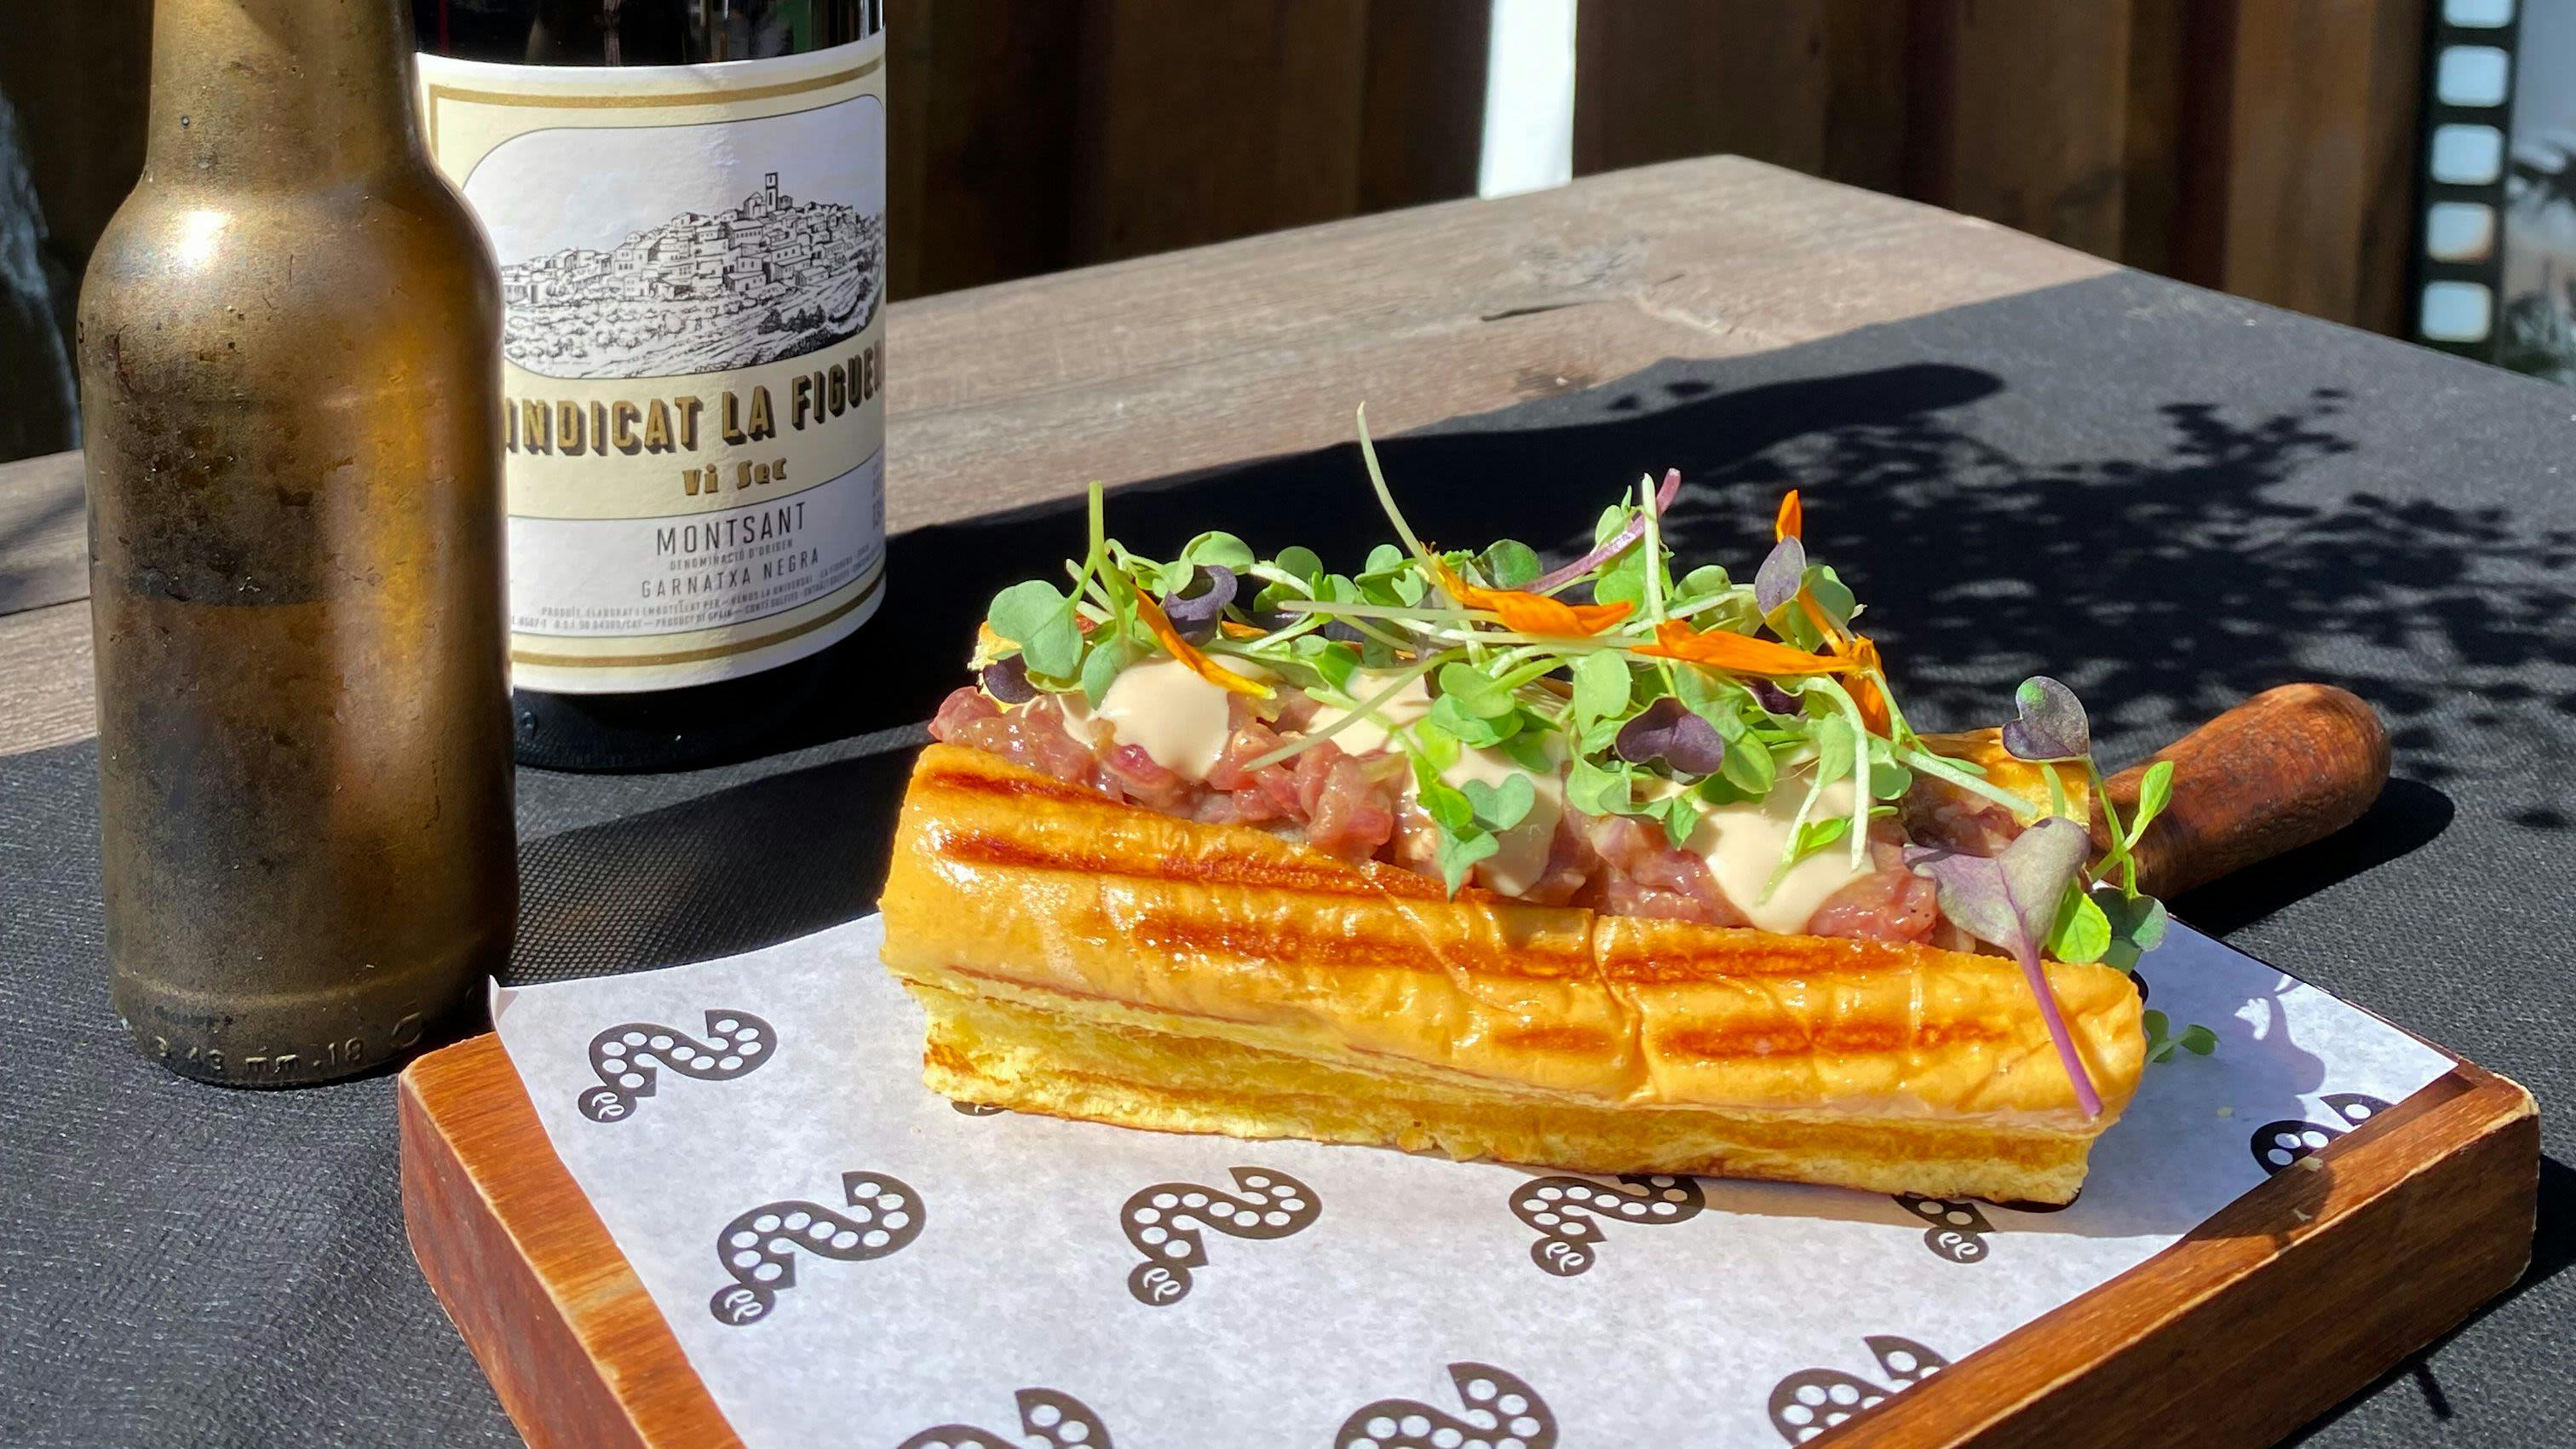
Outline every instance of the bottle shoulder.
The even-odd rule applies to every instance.
[[[78,349],[85,384],[105,385],[114,395],[199,400],[209,405],[291,389],[317,397],[367,392],[394,379],[455,378],[476,389],[488,386],[498,354],[501,314],[497,276],[480,232],[442,181],[432,175],[306,191],[233,189],[142,183],[114,215],[92,256],[76,306]]]
[[[424,164],[418,172],[367,178],[311,188],[227,187],[144,179],[116,210],[93,252],[83,284],[83,311],[96,300],[133,299],[154,290],[201,293],[245,286],[261,293],[360,309],[401,294],[416,304],[452,298],[455,306],[497,305],[498,277],[480,228],[453,190]]]

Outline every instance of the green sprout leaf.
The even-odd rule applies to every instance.
[[[1311,584],[1324,573],[1321,558],[1311,550],[1301,546],[1292,546],[1281,551],[1272,562],[1274,567],[1281,572]]]
[[[1476,715],[1463,706],[1456,695],[1444,694],[1435,700],[1424,722],[1443,730],[1461,744],[1479,748],[1497,745],[1518,732],[1520,720],[1517,710],[1506,710],[1501,716],[1489,719]]]
[[[1434,777],[1422,779],[1417,771],[1420,801],[1425,811],[1442,830],[1455,834],[1474,829],[1475,805],[1463,791]]]
[[[2148,826],[2170,803],[2174,765],[2170,760],[2158,761],[2149,768],[2142,779],[2133,818],[2124,837],[2124,843],[2133,849]]]
[[[1437,675],[1442,698],[1455,700],[1460,709],[1480,719],[1495,720],[1513,712],[1517,705],[1515,694],[1495,679],[1462,662],[1443,666]]]
[[[1495,786],[1473,780],[1463,782],[1458,788],[1470,803],[1476,823],[1497,832],[1513,828],[1526,819],[1535,803],[1535,790],[1529,777],[1516,773],[1507,776],[1501,785]]]
[[[2045,947],[2048,957],[2070,964],[2082,964],[2101,960],[2113,942],[2111,924],[2102,906],[2083,889],[2080,880],[2069,883],[2067,895]]]
[[[2105,915],[2109,939],[2101,960],[2124,970],[2133,970],[2140,957],[2160,944],[2170,920],[2164,904],[2150,896],[2128,896],[2116,886],[2108,883],[2096,887],[2090,897]]]
[[[1752,799],[1765,798],[1777,780],[1777,763],[1768,749],[1756,741],[1748,738],[1730,742],[1721,771],[1722,778]]]
[[[2146,1056],[2150,1062],[2162,1063],[2170,1060],[2177,1048],[2195,1055],[2206,1057],[2214,1053],[2219,1043],[2216,1033],[2204,1025],[2189,1025],[2178,1037],[2170,1035],[2171,1023],[2164,1013],[2151,1009],[2143,1013],[2142,1026],[2147,1043]]]
[[[1839,629],[1846,629],[1858,606],[1852,591],[1828,565],[1813,564],[1805,570],[1802,580],[1808,595]]]
[[[1826,848],[1846,836],[1851,821],[1846,815],[1810,821],[1800,832],[1793,859],[1802,859]]]
[[[1025,665],[1032,674],[1060,680],[1075,679],[1082,664],[1083,639],[1070,598],[1046,582],[1033,580],[1010,586],[996,596],[988,616],[995,633],[1020,645]]]
[[[1682,848],[1696,831],[1699,823],[1699,813],[1688,795],[1677,795],[1663,803],[1660,812],[1669,844],[1676,849]]]
[[[1479,556],[1479,567],[1496,588],[1519,589],[1540,577],[1543,571],[1538,555],[1528,545],[1505,538],[1492,544]]]
[[[1520,767],[1536,774],[1552,774],[1556,768],[1556,759],[1549,748],[1547,735],[1543,727],[1534,728],[1524,719],[1521,730],[1503,739],[1499,748]]]
[[[1069,602],[1064,594],[1052,585],[1041,580],[1031,580],[1009,586],[996,595],[988,612],[988,620],[995,633],[1015,643],[1023,643],[1050,623],[1055,615],[1066,610]]]
[[[1605,651],[1581,656],[1572,667],[1572,702],[1578,729],[1595,721],[1618,716],[1628,708],[1631,692],[1629,669],[1620,654]]]
[[[1237,536],[1219,531],[1209,531],[1197,535],[1182,549],[1180,559],[1192,564],[1221,566],[1238,573],[1249,571],[1257,559],[1247,544]]]
[[[1727,569],[1714,565],[1703,565],[1687,572],[1679,582],[1673,602],[1678,606],[1726,592],[1732,585]]]
[[[1435,858],[1443,876],[1447,892],[1452,898],[1459,892],[1475,863],[1496,854],[1500,843],[1490,834],[1481,832],[1460,836],[1443,832],[1436,849]]]
[[[1566,788],[1568,802],[1577,810],[1590,816],[1601,817],[1627,812],[1631,798],[1631,777],[1626,767],[1605,768],[1579,756],[1570,765]]]
[[[1091,650],[1080,667],[1080,684],[1087,703],[1095,710],[1100,707],[1110,685],[1129,661],[1128,656],[1131,646],[1121,640]]]

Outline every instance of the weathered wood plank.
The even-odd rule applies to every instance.
[[[72,450],[0,465],[0,615],[87,597],[86,534],[81,453]]]
[[[0,616],[0,754],[16,754],[89,738],[96,732],[89,604],[85,600]]]

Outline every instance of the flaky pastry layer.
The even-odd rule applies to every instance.
[[[915,766],[884,897],[885,963],[932,1011],[930,1085],[962,1099],[1147,1127],[1370,1142],[1595,1172],[1702,1171],[1950,1195],[2063,1200],[2080,1184],[2085,1150],[2134,1092],[2144,1048],[2135,988],[2114,967],[2049,965],[2049,980],[2107,1109],[2084,1118],[2021,972],[2008,960],[1911,945],[1786,936],[1527,905],[1473,891],[1445,900],[1437,883],[1388,865],[1348,865],[1254,828],[1203,825],[1112,802],[976,751],[933,744]]]

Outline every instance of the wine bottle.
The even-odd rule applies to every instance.
[[[497,377],[498,275],[470,215],[428,161],[415,126],[408,15],[399,0],[157,0],[145,169],[94,251],[78,305],[78,347],[86,431],[106,939],[113,1005],[145,1051],[181,1074],[231,1085],[290,1085],[374,1070],[418,1044],[508,957],[516,914]]]
[[[665,769],[751,753],[796,725],[835,676],[841,647],[875,611],[883,595],[884,84],[880,0],[413,0],[429,149],[481,220],[500,261],[504,307],[502,438],[508,484],[513,706],[521,762],[570,769]]]

